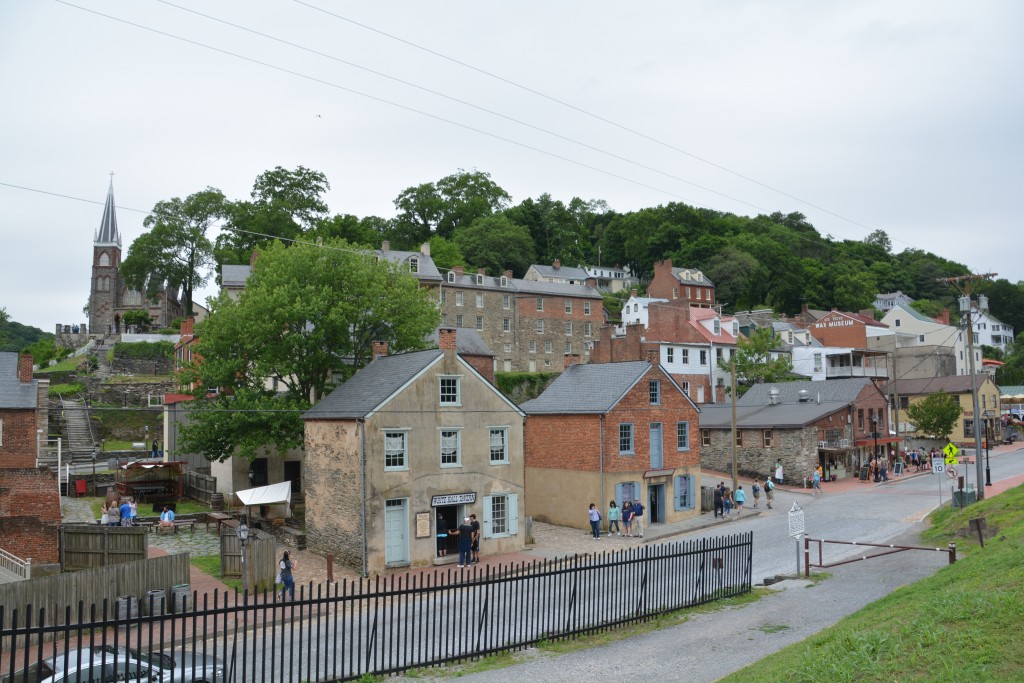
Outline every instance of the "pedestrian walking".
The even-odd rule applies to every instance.
[[[814,469],[812,476],[812,496],[819,494],[817,493],[823,494],[823,491],[821,487],[821,475],[819,469]]]
[[[633,525],[636,531],[637,538],[643,538],[644,507],[638,499],[634,499],[633,506]]]
[[[290,559],[289,551],[285,551],[279,563],[279,575],[283,585],[281,593],[281,600],[284,601],[286,593],[294,602],[294,580],[293,573],[296,563]]]
[[[633,510],[631,502],[627,500],[624,503],[621,513],[621,518],[624,530],[624,537],[632,537]]]
[[[887,459],[883,459],[881,463],[881,480],[886,483],[889,480],[888,473],[889,464]]]
[[[715,487],[713,491],[713,500],[714,516],[715,518],[724,517],[724,484],[720,482],[719,486]]]
[[[728,487],[726,487],[723,492],[724,514],[726,516],[730,516],[730,513],[733,506],[732,490]]]
[[[768,509],[772,509],[773,507],[775,485],[770,476],[765,478],[764,488],[766,499],[766,505]]]
[[[600,536],[600,527],[601,515],[595,504],[592,502],[589,506],[588,513],[591,529],[594,540],[599,540]]]
[[[761,492],[761,488],[759,484],[755,481],[752,485],[751,490],[754,501],[753,506],[755,509],[759,507],[759,501]]]
[[[608,535],[611,536],[613,532],[617,532],[617,535],[622,536],[621,527],[619,523],[621,512],[614,500],[611,500],[609,504],[607,515],[608,515]]]
[[[738,515],[742,513],[743,506],[746,501],[746,494],[743,489],[742,485],[739,485],[734,495],[734,501]]]

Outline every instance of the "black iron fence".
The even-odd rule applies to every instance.
[[[153,606],[127,616],[114,611],[111,604],[66,607],[60,621],[44,609],[10,610],[0,607],[0,642],[7,646],[0,654],[0,680],[31,680],[14,674],[44,662],[49,657],[72,661],[82,647],[109,653],[125,648],[146,652],[159,651],[183,658],[212,657],[220,661],[225,681],[348,681],[368,673],[384,674],[458,661],[647,620],[664,613],[751,591],[752,533],[748,533],[562,559],[460,570],[450,567],[444,570],[297,588],[295,599],[282,602],[278,595],[219,594],[195,596],[173,616],[162,616],[171,606]]]

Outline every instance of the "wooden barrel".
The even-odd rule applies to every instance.
[[[150,616],[162,616],[165,612],[165,607],[166,591],[161,589],[148,590],[145,596],[145,612]]]
[[[213,493],[211,497],[211,507],[213,511],[224,511],[224,497],[223,493]]]
[[[190,584],[179,584],[172,587],[172,611],[179,614],[186,612],[190,609],[192,602],[192,592]]]
[[[124,596],[118,597],[116,601],[116,607],[115,618],[119,621],[135,620],[138,616],[138,598],[133,595]]]

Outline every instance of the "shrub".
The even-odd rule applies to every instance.
[[[61,395],[68,395],[81,394],[85,392],[86,388],[84,384],[80,382],[71,382],[73,383],[59,384],[53,384],[49,387],[48,396],[52,398],[55,398]]]
[[[111,351],[110,361],[116,358],[123,358],[146,359],[153,360],[165,358],[173,358],[174,344],[170,342],[159,341],[161,342],[136,342],[132,343],[118,342]]]

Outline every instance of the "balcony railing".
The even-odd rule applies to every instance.
[[[882,367],[846,366],[826,367],[826,378],[854,378],[858,377],[879,378],[888,378],[887,368]]]

